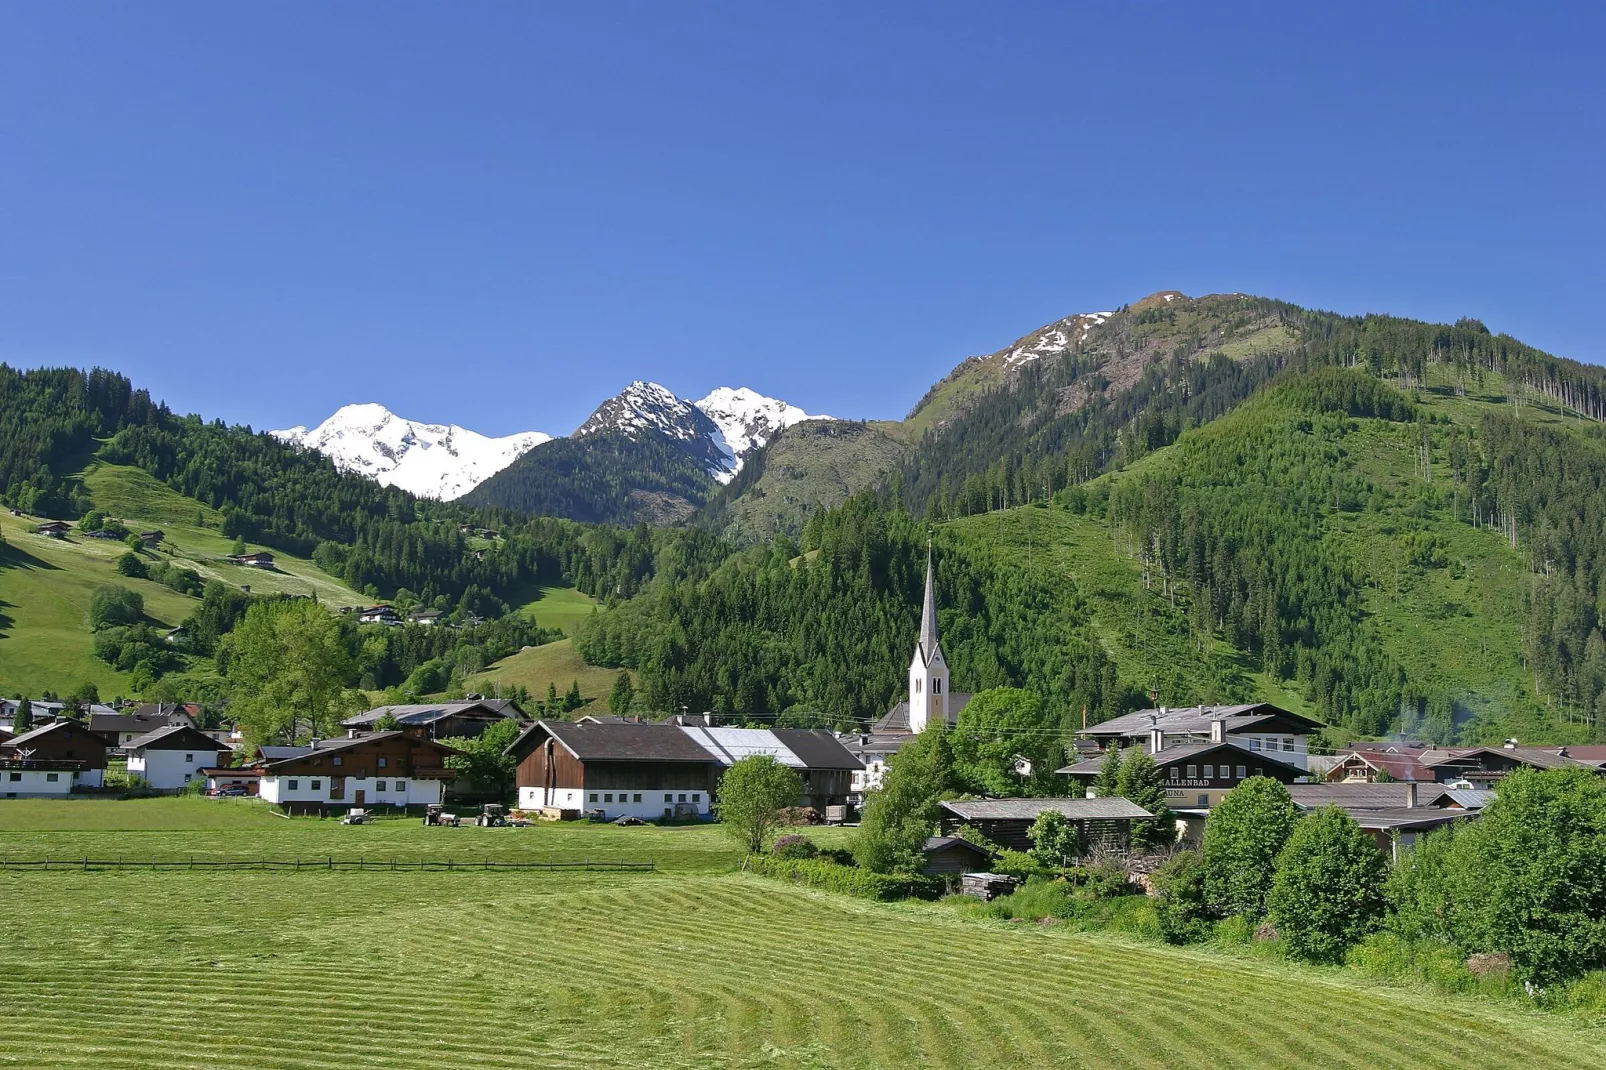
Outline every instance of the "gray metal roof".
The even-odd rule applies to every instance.
[[[1305,771],[1267,752],[1253,749],[1240,742],[1230,739],[1223,743],[1193,743],[1168,746],[1150,756],[1159,765],[1167,765],[1191,760],[1196,761],[1217,751],[1227,750],[1232,756],[1234,763],[1242,762],[1247,765],[1252,762],[1262,769],[1269,765],[1304,776]],[[1097,774],[1104,760],[1102,755],[1057,769],[1056,773],[1077,776],[1089,776]]]
[[[468,700],[454,702],[381,706],[348,718],[341,722],[343,726],[356,727],[375,723],[388,714],[393,715],[400,724],[428,724],[473,710],[478,709],[507,718],[515,716],[506,710],[512,704],[504,700]]]
[[[1348,812],[1364,830],[1420,829],[1436,827],[1460,820],[1467,820],[1477,815],[1474,811],[1418,806],[1411,808],[1395,808],[1375,810],[1354,810]]]
[[[1077,734],[1092,737],[1134,737],[1147,734],[1154,727],[1170,734],[1186,734],[1209,733],[1212,720],[1226,720],[1229,733],[1248,729],[1272,719],[1291,721],[1295,726],[1313,729],[1320,727],[1319,723],[1269,703],[1244,704],[1139,710],[1080,730]]]
[[[601,723],[540,720],[528,728],[503,752],[522,756],[531,752],[530,742],[548,734],[580,761],[644,761],[719,764],[719,759],[676,725],[667,723]]]
[[[1481,810],[1496,800],[1497,793],[1491,790],[1473,789],[1447,789],[1437,804],[1443,806],[1446,799],[1460,807],[1469,810]]]
[[[186,723],[159,728],[128,740],[123,746],[127,751],[153,747],[160,749],[231,750],[230,744],[217,742]]]
[[[941,807],[963,820],[1031,820],[1044,811],[1055,811],[1072,820],[1097,820],[1108,819],[1127,820],[1153,818],[1153,814],[1122,797],[1100,797],[1096,798],[1037,798],[958,800],[940,802]]]

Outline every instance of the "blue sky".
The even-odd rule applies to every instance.
[[[747,385],[822,413],[897,418],[954,365],[1068,313],[1116,306],[1160,289],[1254,292],[1345,312],[1384,311],[1438,320],[1470,315],[1560,355],[1606,363],[1600,300],[1606,285],[1601,9],[1459,4],[1300,5],[853,3],[28,4],[5,0],[0,26],[0,361],[113,366],[177,408],[263,427],[315,422],[346,401],[378,401],[412,418],[457,422],[489,433],[572,430],[600,400],[639,376],[695,398],[716,385]]]

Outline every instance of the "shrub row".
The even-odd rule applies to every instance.
[[[812,887],[879,901],[890,901],[911,898],[934,899],[941,895],[944,887],[941,879],[920,875],[880,874],[858,867],[845,865],[823,859],[793,859],[762,855],[749,855],[745,868],[762,875]]]

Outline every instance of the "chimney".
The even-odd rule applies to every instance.
[[[1216,718],[1211,720],[1210,735],[1210,742],[1219,744],[1226,742],[1226,720],[1221,718]]]
[[[349,728],[347,738],[352,739],[357,738],[359,731],[357,728]]]
[[[1150,729],[1149,738],[1149,751],[1151,755],[1159,753],[1165,746],[1163,729],[1155,727]]]
[[[1515,750],[1518,745],[1518,740],[1515,738],[1507,738],[1503,745],[1505,750]]]
[[[703,722],[705,727],[712,727],[714,724],[714,714],[710,711],[705,711],[703,714]]]
[[[313,737],[310,741],[310,745],[313,750],[317,749],[321,741],[318,737]]]
[[[1406,782],[1405,801],[1406,808],[1416,808],[1418,804],[1418,786],[1416,781],[1411,780]]]

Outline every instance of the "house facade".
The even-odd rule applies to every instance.
[[[1195,744],[1228,739],[1278,762],[1305,770],[1309,766],[1308,737],[1323,727],[1317,722],[1267,702],[1224,706],[1164,707],[1140,710],[1079,730],[1077,736],[1095,742],[1102,750],[1113,744],[1122,747],[1142,745],[1152,752],[1172,744]]]
[[[60,719],[12,737],[0,747],[0,753],[10,764],[5,779],[7,792],[52,794],[67,794],[75,784],[91,788],[103,787],[107,760],[107,748],[104,740],[81,722],[68,719]],[[39,777],[10,775],[33,773],[47,774]]]
[[[447,758],[460,753],[429,738],[423,728],[413,727],[400,730],[353,735],[344,739],[316,741],[309,747],[262,748],[262,759],[256,767],[261,774],[259,797],[281,806],[321,810],[383,805],[406,807],[442,803],[446,784],[457,774],[445,765]]]
[[[127,770],[130,777],[141,776],[154,790],[171,792],[180,790],[197,778],[204,778],[203,769],[217,765],[232,751],[228,743],[221,743],[189,725],[180,724],[163,727],[129,740],[123,748],[127,756]]]

